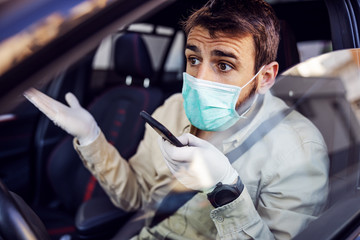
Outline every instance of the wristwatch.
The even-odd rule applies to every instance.
[[[237,198],[238,197],[239,197],[243,190],[244,186],[240,178],[239,176],[236,183],[231,185],[223,184],[221,182],[217,183],[215,189],[211,192],[207,194],[208,198],[208,199],[212,205],[216,208],[224,205],[231,202]]]

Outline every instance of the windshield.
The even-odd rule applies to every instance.
[[[56,4],[52,4],[43,1],[29,2],[12,1],[11,3],[4,4],[2,11],[0,22],[0,28],[4,30],[1,34],[0,43],[0,49],[1,55],[5,61],[2,61],[0,67],[0,75],[39,49],[43,47],[51,41],[68,31],[76,27],[84,18],[88,18],[106,5],[112,1],[61,1]],[[8,28],[9,24],[13,27]]]
[[[273,49],[274,59],[256,67],[253,52],[254,42],[242,35],[241,40],[231,35],[211,36],[209,32],[195,25],[196,32],[184,32],[179,23],[207,1],[138,1],[65,1],[52,4],[48,1],[3,3],[0,13],[0,29],[6,29],[0,36],[0,81],[2,85],[0,103],[0,178],[10,190],[19,194],[35,211],[52,237],[57,238],[66,235],[107,239],[117,236],[162,237],[195,239],[199,236],[205,239],[225,238],[228,234],[234,238],[262,237],[292,238],[310,229],[313,223],[329,221],[328,213],[347,200],[358,196],[360,187],[359,157],[360,123],[360,49],[347,49],[334,51],[326,5],[323,1],[268,1],[280,18],[279,48]],[[303,18],[295,10],[309,8],[308,16]],[[150,114],[157,122],[140,117],[142,110]],[[169,143],[172,138],[181,142],[177,147]],[[344,224],[352,216],[340,214]],[[29,20],[20,24],[21,15]],[[13,28],[5,27],[13,23]]]

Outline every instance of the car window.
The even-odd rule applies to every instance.
[[[345,218],[349,218],[356,211],[354,203],[359,195],[359,161],[360,121],[359,114],[360,64],[360,49],[345,50],[335,51],[311,58],[285,72],[278,78],[278,82],[273,89],[274,93],[286,101],[290,105],[295,105],[297,110],[311,120],[321,132],[327,146],[330,163],[329,170],[329,188],[327,210],[320,215],[319,219],[310,224],[296,239],[307,239],[315,233],[318,238],[328,239],[336,235],[339,230],[354,224],[345,223]],[[334,225],[333,229],[315,230],[325,222]],[[344,230],[344,235],[349,234],[349,239],[355,239],[358,235],[358,229],[354,232]],[[336,214],[340,219],[333,218]]]
[[[300,62],[303,62],[310,58],[321,55],[328,52],[332,51],[332,42],[329,40],[314,40],[310,41],[297,42],[297,47],[299,52]]]
[[[96,52],[93,64],[95,78],[101,77],[106,78],[103,73],[109,71],[113,71],[114,67],[112,59],[112,56],[114,48],[114,43],[118,37],[130,32],[137,33],[140,35],[146,47],[151,59],[151,64],[157,78],[155,81],[163,84],[176,82],[176,84],[181,84],[182,78],[182,74],[185,70],[184,50],[185,40],[185,35],[183,31],[163,26],[156,26],[151,24],[141,23],[131,24],[124,32],[115,33],[103,40]],[[150,85],[154,83],[151,82],[155,79],[150,79]],[[174,91],[180,91],[179,87]],[[161,87],[165,89],[167,87]]]
[[[175,38],[170,50],[168,58],[165,65],[165,74],[168,74],[172,77],[164,77],[164,81],[176,81],[174,80],[182,81],[182,72],[185,71],[184,47],[185,43],[185,35],[183,31],[178,31],[176,34]]]
[[[326,143],[330,160],[330,170],[329,175],[331,187],[331,191],[329,197],[330,204],[346,199],[350,195],[354,195],[358,194],[358,185],[357,178],[359,174],[358,169],[358,143],[360,139],[360,123],[358,102],[360,97],[359,92],[360,87],[359,76],[360,78],[359,60],[360,52],[357,48],[353,50],[348,50],[336,51],[311,58],[284,72],[278,79],[278,81],[273,90],[276,95],[287,101],[289,105],[295,105],[297,110],[307,117],[315,124],[322,134]]]

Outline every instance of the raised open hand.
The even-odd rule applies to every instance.
[[[80,105],[76,97],[71,93],[67,93],[65,96],[66,102],[70,105],[68,106],[63,104],[53,99],[41,92],[33,88],[31,88],[24,93],[24,96],[32,103],[42,112],[58,126],[74,137],[78,138],[80,145],[86,145],[90,143],[95,140],[99,133],[99,129],[97,124],[92,115],[85,109]]]

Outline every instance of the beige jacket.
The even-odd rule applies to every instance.
[[[319,132],[312,123],[297,112],[293,111],[279,124],[238,159],[233,163],[233,167],[237,170],[245,186],[244,190],[238,199],[224,206],[214,209],[209,202],[205,194],[199,193],[179,209],[176,213],[153,228],[144,227],[136,239],[215,239],[290,239],[303,229],[321,212],[326,201],[328,188],[328,160],[326,146]],[[158,134],[147,125],[144,137],[139,146],[136,154],[127,162],[119,154],[106,140],[102,133],[94,142],[86,146],[79,146],[74,140],[74,145],[85,165],[98,180],[116,205],[127,210],[132,210],[141,208],[150,210],[155,205],[168,193],[170,185],[174,180],[164,161],[158,145]],[[251,122],[237,132],[222,141],[221,150],[226,153],[237,147],[266,119],[287,107],[283,101],[267,93],[264,98],[262,106]],[[184,113],[182,95],[176,94],[168,99],[164,104],[156,110],[153,116],[166,126],[177,136],[189,131],[190,125]]]

